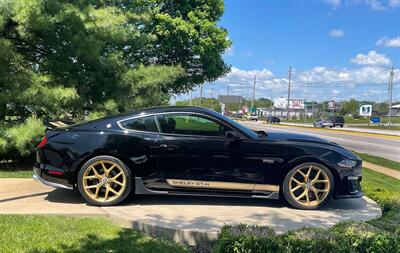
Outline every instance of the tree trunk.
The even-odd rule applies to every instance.
[[[5,121],[6,114],[6,110],[7,104],[6,102],[0,102],[0,122],[3,121]]]

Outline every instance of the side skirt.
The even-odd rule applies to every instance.
[[[279,186],[276,191],[267,191],[259,190],[257,186],[253,191],[249,191],[248,193],[229,193],[215,192],[211,192],[203,191],[205,192],[194,191],[179,191],[179,189],[172,191],[168,191],[162,190],[164,191],[153,190],[146,187],[143,182],[142,178],[138,177],[135,177],[135,194],[142,195],[187,195],[204,196],[227,197],[250,198],[278,199],[279,199]],[[191,190],[189,189],[185,188],[187,190]]]

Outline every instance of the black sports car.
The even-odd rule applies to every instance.
[[[128,114],[109,117],[77,125],[65,125],[59,122],[57,128],[47,128],[45,135],[37,150],[37,161],[34,167],[34,177],[48,185],[71,189],[77,186],[82,196],[92,205],[114,205],[125,199],[130,193],[139,194],[168,194],[246,197],[273,199],[283,197],[294,207],[304,209],[318,209],[332,198],[357,198],[363,195],[360,187],[362,162],[360,158],[337,144],[313,137],[291,134],[266,133],[253,131],[212,110],[196,107],[162,107],[139,110]]]

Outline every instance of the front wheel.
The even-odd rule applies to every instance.
[[[334,190],[334,180],[333,175],[329,169],[322,165],[317,163],[304,163],[292,169],[287,175],[283,183],[283,195],[289,204],[296,208],[312,210],[321,208],[324,205],[329,201]]]
[[[91,204],[101,206],[109,206],[117,204],[124,200],[130,193],[132,188],[131,173],[127,166],[120,160],[111,156],[98,156],[89,160],[84,164],[79,172],[77,185],[80,192],[84,199]]]

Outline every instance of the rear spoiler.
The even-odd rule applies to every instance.
[[[60,121],[53,121],[48,123],[51,125],[57,127],[65,127],[69,125],[64,122]]]
[[[67,127],[73,124],[74,123],[67,123],[60,120],[56,121],[50,121],[46,123],[45,124],[46,128],[45,131],[45,135],[48,139],[49,138],[53,136],[57,135],[61,132],[58,131],[54,131],[58,128],[59,130],[60,128],[62,129]]]

